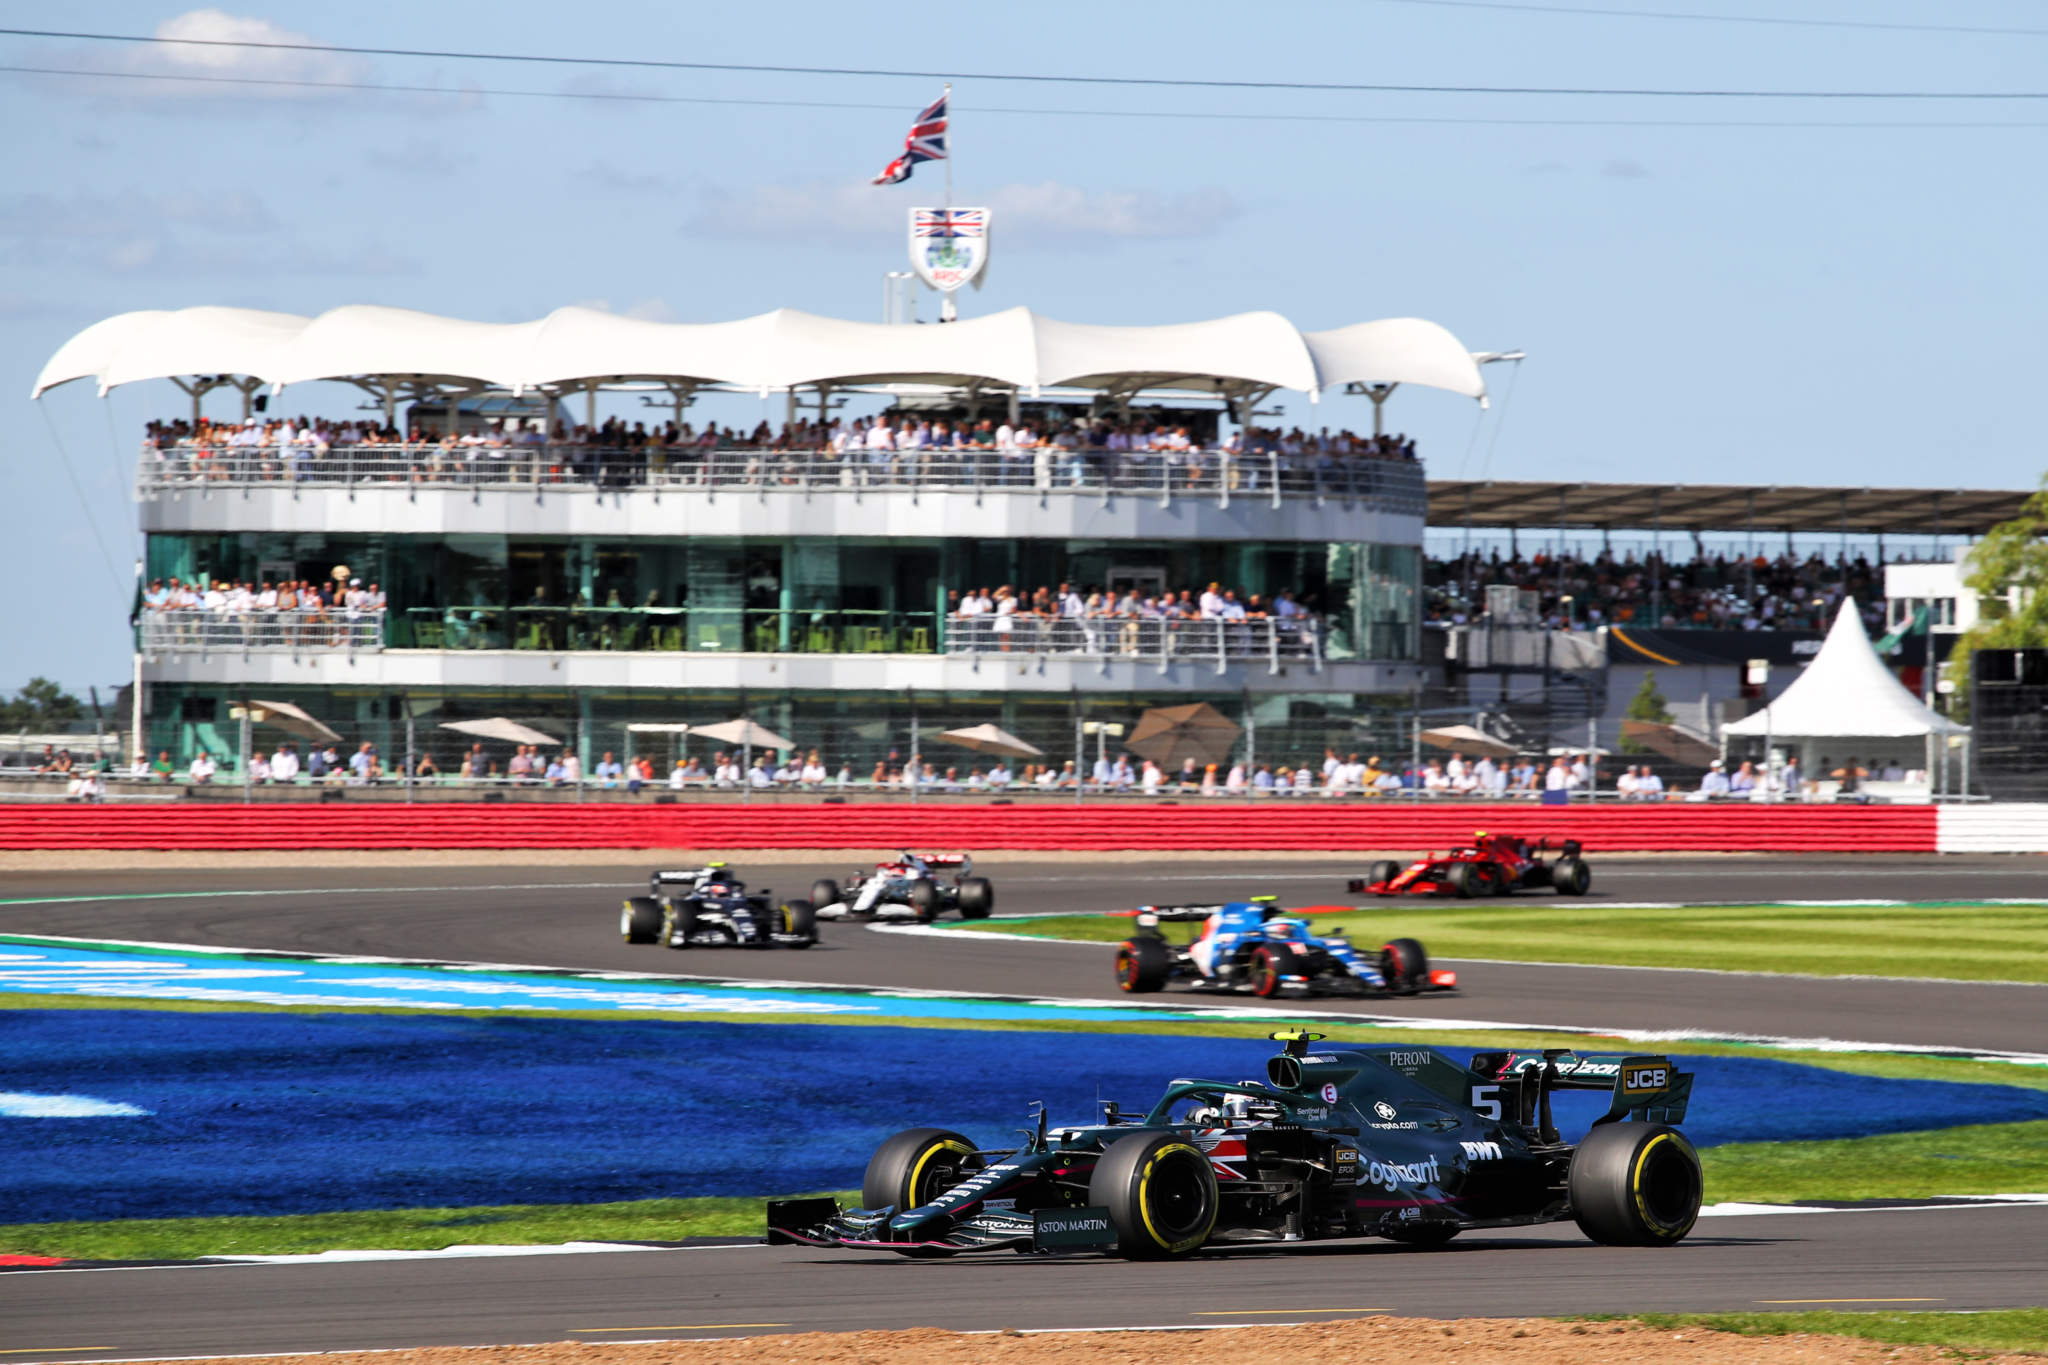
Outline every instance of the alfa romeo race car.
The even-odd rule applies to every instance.
[[[716,862],[694,869],[656,871],[650,875],[650,895],[625,899],[621,910],[620,929],[626,944],[658,944],[675,949],[716,946],[808,948],[819,941],[814,907],[809,901],[793,900],[776,905],[766,887],[752,893],[724,863]]]
[[[1702,1200],[1701,1166],[1680,1130],[1693,1080],[1663,1056],[1577,1056],[1561,1050],[1480,1053],[1467,1065],[1425,1046],[1322,1050],[1318,1033],[1279,1033],[1286,1049],[1266,1061],[1264,1082],[1177,1079],[1141,1118],[1106,1100],[1094,1125],[1049,1129],[1041,1106],[1023,1147],[989,1150],[946,1128],[913,1128],[884,1141],[866,1165],[859,1208],[841,1208],[831,1198],[769,1202],[767,1241],[939,1257],[968,1251],[1099,1252],[1144,1259],[1183,1258],[1208,1246],[1376,1236],[1414,1247],[1439,1247],[1466,1230],[1523,1226],[1572,1219],[1595,1243],[1668,1247],[1688,1235]],[[1552,1119],[1551,1094],[1561,1090],[1605,1091],[1610,1101],[1582,1141],[1564,1142]]]
[[[1146,993],[1163,989],[1171,981],[1185,981],[1197,988],[1247,990],[1260,997],[1274,997],[1291,988],[1308,995],[1337,991],[1365,994],[1403,994],[1456,988],[1456,973],[1430,969],[1424,947],[1414,939],[1397,937],[1373,951],[1353,944],[1338,925],[1316,935],[1305,918],[1288,916],[1268,897],[1216,905],[1146,906],[1135,912],[1136,929],[1117,949],[1115,962],[1118,985],[1127,992]],[[1167,923],[1201,922],[1201,931],[1184,944],[1173,943],[1158,926]]]
[[[1373,864],[1369,878],[1351,880],[1346,887],[1352,894],[1453,896],[1466,898],[1509,894],[1520,889],[1554,888],[1561,895],[1584,896],[1590,887],[1591,873],[1578,840],[1562,840],[1557,858],[1547,863],[1539,856],[1551,847],[1547,838],[1533,842],[1522,837],[1477,831],[1471,845],[1452,848],[1448,853],[1427,855],[1405,867],[1389,859]]]
[[[964,919],[986,918],[994,907],[993,885],[986,878],[972,876],[972,857],[965,853],[915,853],[904,850],[894,861],[877,864],[872,872],[853,869],[844,887],[831,878],[821,878],[813,884],[811,899],[819,919],[861,918],[932,921],[951,908]],[[942,882],[936,874],[951,872],[951,881]]]

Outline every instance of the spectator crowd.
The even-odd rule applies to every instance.
[[[1683,560],[1602,552],[1589,559],[1575,553],[1502,556],[1498,550],[1425,562],[1425,624],[1446,627],[1474,622],[1483,611],[1489,586],[1510,586],[1538,593],[1540,617],[1554,629],[1596,629],[1606,625],[1727,630],[1825,630],[1845,596],[1855,596],[1870,628],[1880,629],[1884,620],[1882,569],[1862,557],[1705,555]]]

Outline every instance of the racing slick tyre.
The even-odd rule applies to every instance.
[[[944,907],[944,898],[938,886],[930,878],[919,878],[910,883],[907,895],[908,904],[914,909],[918,921],[928,923],[936,919]]]
[[[1171,973],[1171,951],[1159,938],[1141,937],[1128,940],[1119,945],[1116,956],[1116,978],[1121,989],[1129,993],[1151,993],[1163,989]]]
[[[839,904],[843,899],[843,894],[839,885],[834,879],[822,878],[814,881],[810,894],[810,901],[813,907],[824,907]]]
[[[1612,1246],[1669,1246],[1683,1239],[1694,1225],[1703,1194],[1701,1163],[1689,1141],[1677,1130],[1666,1125],[1635,1122],[1617,1122],[1594,1127],[1573,1153],[1567,1191],[1575,1222],[1592,1241]]]
[[[695,905],[670,903],[664,915],[659,941],[666,947],[680,949],[690,947],[689,936],[698,930],[697,911]]]
[[[1444,868],[1444,882],[1451,894],[1461,899],[1468,899],[1474,896],[1475,892],[1483,890],[1479,883],[1474,864],[1462,862],[1451,862]]]
[[[792,936],[792,941],[785,945],[792,948],[805,949],[819,942],[815,909],[811,902],[803,900],[793,900],[784,904],[780,909],[782,933]]]
[[[1245,977],[1248,987],[1253,994],[1262,998],[1271,998],[1280,992],[1283,982],[1280,958],[1269,945],[1259,944],[1252,947],[1244,958]]]
[[[958,885],[957,904],[963,919],[985,919],[991,913],[995,900],[992,884],[988,879],[980,877],[969,877],[962,880]]]
[[[1220,1201],[1216,1176],[1206,1153],[1176,1133],[1152,1133],[1127,1136],[1111,1144],[1096,1165],[1090,1179],[1089,1203],[1108,1209],[1117,1237],[1117,1252],[1129,1259],[1161,1259],[1185,1256],[1201,1248],[1216,1224]]]
[[[918,1128],[900,1132],[879,1146],[867,1164],[862,1183],[862,1207],[872,1209],[892,1204],[899,1212],[923,1206],[982,1168],[972,1141],[953,1131],[934,1128]],[[951,1255],[951,1249],[921,1247],[904,1249],[902,1254],[922,1258]]]
[[[1371,865],[1368,880],[1369,884],[1388,885],[1398,877],[1402,870],[1399,864],[1390,860],[1382,860]],[[1378,894],[1391,894],[1384,891]]]
[[[1451,1224],[1443,1222],[1421,1222],[1406,1226],[1399,1226],[1384,1230],[1378,1235],[1402,1245],[1425,1249],[1431,1249],[1443,1246],[1455,1237],[1461,1229]]]
[[[1590,866],[1578,857],[1563,857],[1553,865],[1552,876],[1553,884],[1559,895],[1584,896],[1592,884]]]
[[[657,941],[664,917],[661,903],[653,897],[633,897],[623,900],[620,921],[622,937],[626,944],[650,944]]]
[[[1483,862],[1471,865],[1472,884],[1476,895],[1495,897],[1507,894],[1510,888],[1510,879],[1505,869],[1495,863]]]
[[[1379,969],[1388,991],[1398,994],[1415,994],[1428,980],[1429,972],[1427,955],[1422,945],[1412,938],[1397,938],[1384,945],[1380,954]]]

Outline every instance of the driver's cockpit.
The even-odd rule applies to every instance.
[[[1266,1126],[1280,1121],[1285,1115],[1285,1106],[1263,1086],[1245,1081],[1243,1089],[1220,1087],[1191,1090],[1173,1097],[1166,1103],[1163,1115],[1156,1112],[1148,1122],[1162,1122],[1167,1125],[1205,1128]]]

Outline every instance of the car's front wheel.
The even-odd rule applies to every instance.
[[[1411,938],[1397,938],[1384,945],[1380,952],[1379,968],[1386,990],[1399,994],[1416,993],[1428,980],[1428,961],[1426,953],[1420,942]]]
[[[839,904],[843,899],[841,888],[835,880],[828,878],[821,878],[813,882],[810,897],[813,907],[821,907]]]
[[[1470,899],[1475,893],[1475,868],[1473,864],[1465,862],[1451,862],[1444,868],[1444,882],[1450,893],[1461,899]]]
[[[694,904],[670,902],[664,915],[660,935],[660,942],[666,947],[678,949],[691,947],[690,938],[698,929],[697,909]]]
[[[920,878],[911,882],[908,888],[907,899],[919,922],[929,923],[936,919],[944,907],[944,898],[938,886],[929,878]]]
[[[819,941],[815,908],[810,901],[794,900],[783,905],[780,910],[782,932],[792,937],[786,946],[800,949],[810,947]]]
[[[1372,864],[1368,880],[1369,884],[1378,885],[1384,888],[1391,884],[1401,873],[1401,865],[1391,860],[1383,860]],[[1390,894],[1385,889],[1377,894]]]
[[[1163,1259],[1190,1255],[1204,1244],[1215,1226],[1220,1202],[1216,1175],[1205,1152],[1174,1132],[1129,1135],[1111,1144],[1096,1165],[1090,1180],[1089,1203],[1108,1209],[1120,1254],[1131,1259]]]
[[[983,1167],[973,1142],[954,1131],[932,1128],[920,1128],[903,1131],[884,1141],[875,1151],[864,1172],[861,1195],[863,1207],[873,1209],[891,1205],[900,1213],[927,1205]],[[904,1254],[929,1256],[951,1254],[942,1248],[916,1248]]]
[[[1245,976],[1248,987],[1253,994],[1262,998],[1271,998],[1280,992],[1284,980],[1279,956],[1269,945],[1259,944],[1252,947],[1245,957]]]
[[[1602,1244],[1624,1246],[1668,1246],[1682,1240],[1694,1225],[1703,1196],[1702,1164],[1690,1143],[1678,1130],[1662,1124],[1619,1122],[1594,1127],[1574,1152],[1569,1170],[1568,1196],[1575,1222],[1588,1237]]]

